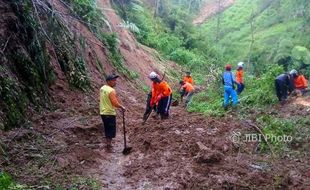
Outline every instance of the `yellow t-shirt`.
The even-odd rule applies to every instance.
[[[112,92],[116,91],[111,87],[107,85],[105,85],[100,88],[100,115],[116,115],[116,112],[114,106],[113,106],[109,96],[111,92]]]

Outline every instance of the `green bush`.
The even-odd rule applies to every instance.
[[[258,106],[268,105],[277,102],[277,98],[276,96],[274,83],[276,76],[283,73],[284,72],[282,67],[274,65],[275,66],[272,66],[266,67],[266,73],[258,77],[249,76],[245,78],[245,89],[241,96],[240,101],[244,104],[250,106],[255,106],[260,105]]]
[[[186,65],[193,61],[196,57],[196,55],[192,52],[189,50],[183,48],[179,48],[177,49],[170,54],[170,59],[174,61],[180,63],[178,64]]]
[[[26,105],[28,104],[28,100],[26,97],[26,95],[18,85],[17,81],[16,81],[6,74],[6,72],[2,66],[0,66],[0,94],[1,104],[0,102],[1,109],[0,109],[4,114],[4,118],[0,119],[3,121],[3,125],[0,129],[8,130],[14,127],[20,126],[25,121],[24,117],[26,112]]]
[[[90,28],[96,31],[97,29],[97,27],[101,27],[108,22],[104,19],[104,17],[101,10],[97,8],[96,1],[97,0],[65,0],[68,1],[73,7],[73,9],[77,15],[87,23],[89,24]]]
[[[8,188],[13,182],[11,178],[8,174],[5,173],[0,171],[0,189],[8,189]]]
[[[177,37],[170,33],[163,33],[159,34],[154,35],[156,36],[151,36],[149,37],[149,41],[150,45],[154,47],[164,54],[164,55],[168,55],[178,48],[182,45],[182,41]]]
[[[99,38],[106,46],[111,53],[113,54],[117,53],[118,49],[118,41],[117,34],[115,33],[110,33],[102,32],[101,34],[100,32]]]
[[[257,119],[258,123],[262,126],[262,130],[264,134],[267,138],[267,140],[271,145],[274,148],[278,151],[281,151],[288,147],[288,146],[290,142],[287,141],[287,142],[280,138],[288,137],[292,137],[293,139],[294,131],[294,124],[292,120],[285,119],[281,118],[275,118],[272,116],[267,115],[263,115]],[[260,145],[261,145],[261,148],[263,151],[269,148],[267,145],[263,140]]]
[[[28,187],[24,185],[16,184],[12,179],[7,173],[3,172],[0,171],[0,190],[20,190],[31,189],[35,189],[33,188],[28,188]]]
[[[212,89],[209,89],[209,90],[195,94],[191,103],[188,108],[188,111],[191,112],[199,112],[207,114],[205,115],[216,116],[223,116],[224,114],[225,113],[223,108],[222,107],[223,104],[222,95],[221,93]]]
[[[73,64],[69,65],[70,70],[69,75],[69,83],[75,87],[85,91],[86,90],[90,87],[90,81],[86,67],[86,65],[84,60],[82,57],[78,57],[74,60]]]

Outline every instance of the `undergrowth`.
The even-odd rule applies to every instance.
[[[32,189],[34,188],[31,188],[25,185],[18,184],[14,182],[10,175],[4,172],[0,171],[0,189],[3,190],[19,190]]]
[[[266,115],[261,115],[257,120],[258,123],[262,129],[263,132],[267,139],[267,140],[276,151],[280,151],[286,149],[288,145],[293,138],[294,126],[294,122],[293,124],[292,120],[280,118],[276,118],[272,116]],[[268,150],[269,148],[265,142],[261,140],[260,144],[261,150],[264,151]]]

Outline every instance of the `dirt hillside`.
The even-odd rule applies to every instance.
[[[196,25],[202,24],[203,22],[211,16],[212,16],[220,12],[221,12],[231,6],[232,6],[235,1],[236,0],[219,0],[221,1],[216,0],[213,0],[209,1],[205,1],[205,2],[197,17],[193,20],[193,24]]]

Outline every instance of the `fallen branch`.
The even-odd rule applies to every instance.
[[[2,50],[0,50],[1,53],[4,54],[4,52],[7,46],[10,39],[12,35],[12,33],[7,40]]]
[[[260,128],[255,125],[251,123],[247,122],[248,125],[252,127],[258,132],[262,135],[264,140],[268,146],[271,152],[273,157],[275,157],[275,154],[272,147],[268,141],[265,135]]]

